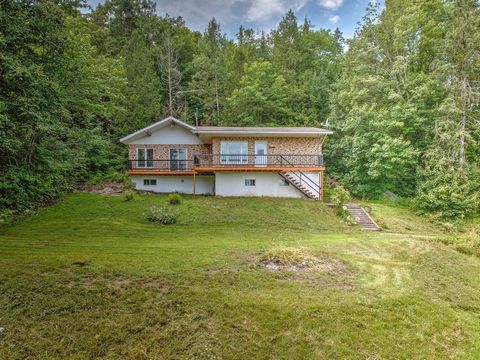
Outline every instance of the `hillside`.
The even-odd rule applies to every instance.
[[[424,220],[411,225],[416,234],[396,228],[394,233],[366,233],[347,226],[328,208],[318,202],[294,199],[185,197],[179,206],[180,214],[177,224],[165,226],[147,223],[142,214],[150,205],[166,205],[166,196],[142,195],[126,203],[121,197],[75,193],[53,206],[0,229],[0,326],[6,329],[0,336],[1,358],[121,358],[132,359],[155,358],[390,358],[475,358],[480,356],[480,330],[478,311],[480,258],[465,255],[424,236],[433,236]],[[398,222],[418,219],[406,210],[383,205],[372,212],[398,213]],[[315,261],[312,267],[292,267],[288,263],[297,259]]]

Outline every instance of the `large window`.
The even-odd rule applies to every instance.
[[[220,147],[221,155],[220,160],[222,164],[248,164],[248,143],[241,141],[223,141],[220,143]]]
[[[149,148],[138,148],[137,151],[137,161],[138,159],[137,166],[140,167],[153,167],[153,149]]]

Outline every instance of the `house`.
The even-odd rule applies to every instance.
[[[163,193],[176,192],[190,194],[209,194],[221,196],[258,196],[307,198],[323,200],[323,182],[325,167],[323,162],[322,147],[326,137],[332,131],[311,127],[242,127],[192,126],[173,117],[168,117],[129,135],[119,140],[129,146],[128,172],[137,189]]]

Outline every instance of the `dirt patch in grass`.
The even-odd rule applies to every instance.
[[[78,187],[80,191],[104,195],[122,194],[120,193],[122,193],[124,189],[124,185],[120,183],[108,182],[110,183],[96,184],[80,184]]]
[[[324,254],[320,254],[313,252],[310,249],[304,248],[282,247],[278,247],[269,250],[260,256],[259,262],[262,267],[269,270],[276,271],[311,272],[318,271],[333,274],[345,273],[346,266],[343,262]]]

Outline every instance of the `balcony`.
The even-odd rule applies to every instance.
[[[322,155],[305,155],[295,154],[283,155],[277,154],[273,155],[219,154],[197,154],[193,156],[193,160],[128,160],[128,174],[150,174],[173,175],[183,174],[187,175],[202,172],[226,171],[320,171],[324,169]]]
[[[323,155],[297,154],[249,155],[245,154],[198,154],[194,155],[193,168],[198,171],[280,171],[291,170],[316,171],[323,170]]]
[[[193,160],[128,160],[128,174],[163,174],[167,175],[184,174],[192,174],[196,173],[193,168]]]

